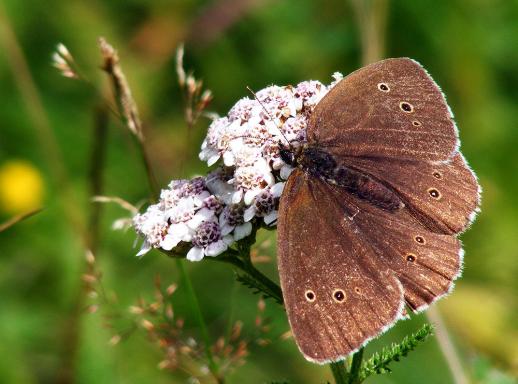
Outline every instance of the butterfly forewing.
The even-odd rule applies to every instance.
[[[332,193],[329,186],[319,179],[309,177],[300,170],[296,170],[289,179],[281,198],[278,225],[278,264],[286,308],[295,339],[300,349],[307,359],[320,363],[338,360],[346,356],[380,333],[402,316],[404,303],[401,285],[393,273],[377,256],[371,246],[358,234],[350,219],[355,213],[355,207],[341,203],[327,194]]]
[[[354,156],[428,160],[436,161],[445,160],[454,152],[458,142],[456,128],[444,96],[435,82],[417,62],[406,58],[385,60],[369,65],[354,72],[338,83],[319,103],[314,110],[307,129],[308,141],[329,149],[332,154]]]

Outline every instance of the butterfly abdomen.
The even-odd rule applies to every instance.
[[[345,188],[350,192],[374,205],[386,210],[393,211],[403,207],[404,205],[400,198],[391,190],[373,178],[363,173],[344,166],[340,166],[336,168],[334,180],[336,184]]]

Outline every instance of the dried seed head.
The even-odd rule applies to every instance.
[[[186,79],[187,91],[190,95],[194,95],[194,94],[196,91],[197,86],[196,81],[193,75],[191,74],[189,74]]]
[[[263,347],[268,345],[272,343],[271,342],[269,339],[267,339],[260,338],[256,340],[256,342],[259,346]]]
[[[184,45],[182,44],[178,47],[176,55],[176,68],[178,79],[179,84],[182,89],[185,85],[186,79],[186,75],[183,64],[184,50]]]
[[[215,348],[216,354],[218,350],[219,351],[223,350],[223,349],[225,345],[225,341],[224,337],[219,337],[215,344]]]
[[[110,346],[114,346],[118,344],[121,340],[121,336],[117,334],[113,336],[112,336],[110,340],[109,339],[109,344]]]
[[[72,56],[67,48],[64,44],[60,43],[59,42],[56,48],[58,54],[66,60],[70,61],[70,62],[74,61],[73,57]]]
[[[180,354],[187,355],[188,355],[192,352],[192,348],[191,348],[188,346],[181,346],[179,349]]]
[[[104,38],[99,38],[99,44],[100,50],[103,57],[103,62],[101,67],[111,78],[117,99],[117,104],[119,107],[119,112],[122,116],[124,122],[130,131],[141,141],[143,141],[143,130],[138,111],[137,106],[134,100],[128,83],[119,63],[120,61],[116,51]]]
[[[87,249],[85,255],[86,262],[90,265],[96,264],[95,263],[95,257],[92,252],[91,250]]]
[[[58,44],[55,51],[52,55],[52,65],[59,70],[64,77],[77,79],[79,76],[72,66],[70,65],[74,63],[73,58],[68,50],[63,44]]]
[[[174,313],[172,305],[169,303],[168,305],[167,303],[165,314],[168,319],[173,319],[174,315]]]
[[[159,273],[157,273],[156,275],[155,273],[154,283],[155,287],[158,292],[160,292],[161,288],[161,277]]]
[[[150,331],[154,330],[155,327],[153,323],[146,319],[143,319],[141,322],[141,326],[148,331]]]
[[[158,364],[158,368],[161,370],[167,369],[171,368],[171,364],[169,360],[163,360]]]
[[[264,312],[266,304],[265,303],[264,299],[261,297],[258,302],[258,308],[259,312]]]
[[[173,283],[174,284],[169,285],[166,290],[166,294],[169,296],[170,296],[176,291],[177,287],[177,285]]]
[[[280,337],[281,340],[285,340],[290,339],[294,336],[293,335],[291,331],[292,330],[287,330],[289,331],[284,332]]]
[[[97,281],[97,277],[92,274],[83,274],[82,276],[82,280],[87,283],[93,283]]]
[[[192,348],[196,347],[197,346],[197,342],[196,341],[193,337],[189,337],[186,341],[186,344]]]
[[[142,314],[144,311],[144,309],[142,307],[138,306],[130,306],[129,309],[130,313],[138,315]]]
[[[232,352],[233,351],[233,347],[231,345],[227,345],[224,349],[222,354],[224,357],[228,357]]]
[[[234,324],[230,338],[230,340],[234,341],[238,339],[240,337],[243,326],[243,325],[242,321],[239,320]]]
[[[213,98],[212,93],[211,91],[207,89],[202,94],[200,100],[200,109],[205,109],[211,101]]]
[[[91,313],[95,313],[97,312],[99,308],[98,305],[91,305],[89,306],[88,307],[87,312],[93,314]]]

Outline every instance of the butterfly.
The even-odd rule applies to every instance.
[[[384,60],[359,69],[341,80],[315,107],[307,126],[307,143],[298,149],[281,147],[281,159],[295,167],[287,181],[279,203],[278,232],[278,266],[286,310],[296,343],[307,360],[321,364],[343,359],[391,327],[410,310],[417,314],[451,291],[462,270],[463,250],[458,236],[470,225],[479,209],[480,186],[459,150],[458,132],[449,107],[439,87],[421,65],[408,57]]]

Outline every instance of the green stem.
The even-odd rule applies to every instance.
[[[249,260],[244,262],[245,267],[244,271],[246,272],[258,282],[259,282],[265,292],[275,299],[278,303],[283,304],[283,300],[282,291],[279,285],[275,283],[253,266],[253,265]]]
[[[149,187],[153,200],[154,201],[158,199],[160,195],[158,183],[152,168],[148,153],[142,139],[135,136],[135,139],[138,141],[139,145],[137,145],[142,159],[142,162],[145,168],[145,171]]]
[[[204,344],[205,344],[205,352],[209,367],[209,369],[218,383],[222,384],[225,381],[218,375],[218,369],[214,361],[211,350],[211,346],[208,331],[201,310],[198,299],[195,292],[182,260],[177,259],[176,263],[181,275],[181,277],[185,285],[192,307],[193,312],[200,328]]]
[[[227,344],[230,341],[234,325],[235,312],[236,304],[236,297],[238,285],[238,282],[234,279],[232,289],[230,295],[230,306],[228,318],[227,328],[225,338]]]
[[[334,362],[329,364],[330,367],[336,384],[346,384],[348,383],[349,375],[346,368],[345,363],[344,361],[337,361],[339,362]]]
[[[240,269],[256,280],[258,287],[269,296],[273,297],[279,304],[283,303],[282,291],[279,285],[278,285],[257,269],[253,265],[249,258],[242,259],[237,257],[238,252],[235,251],[224,256],[219,256],[215,258],[206,258],[209,260],[224,262],[231,264]]]
[[[352,360],[348,384],[357,384],[361,382],[359,377],[363,356],[364,348],[362,347],[353,355]]]

